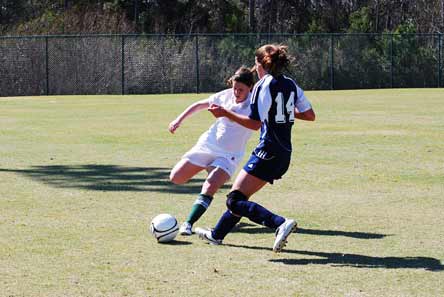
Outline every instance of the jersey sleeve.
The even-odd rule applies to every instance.
[[[303,90],[298,86],[297,87],[297,96],[295,104],[295,106],[300,113],[304,112],[312,108],[311,104],[307,98],[306,98]]]
[[[251,119],[263,122],[268,120],[268,113],[271,106],[271,95],[269,85],[265,83],[260,84],[253,92],[251,104],[251,112],[249,116]]]
[[[221,106],[223,106],[224,102],[224,96],[226,97],[230,91],[232,89],[227,89],[212,95],[208,98],[209,104],[209,105],[214,104]]]
[[[220,101],[217,95],[218,94],[215,94],[211,95],[208,99],[209,105],[213,104],[220,105]]]

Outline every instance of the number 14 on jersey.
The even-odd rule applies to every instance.
[[[275,122],[278,123],[286,123],[286,114],[288,114],[288,121],[290,122],[294,122],[294,117],[295,119],[294,112],[294,97],[295,93],[291,92],[289,99],[285,105],[284,107],[284,104],[285,100],[283,94],[284,93],[279,92],[276,97],[275,101],[277,105],[276,109]]]

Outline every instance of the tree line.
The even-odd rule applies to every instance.
[[[352,32],[394,32],[403,26],[409,25],[415,33],[431,33],[444,32],[444,0],[272,0],[0,0],[0,34],[27,34],[113,33],[229,33],[236,32],[240,33],[253,32],[285,33]]]

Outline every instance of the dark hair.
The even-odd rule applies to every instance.
[[[275,44],[266,44],[257,49],[255,53],[258,62],[262,65],[265,70],[273,76],[277,76],[281,74],[284,69],[292,62],[293,58],[288,53],[288,46]]]
[[[234,82],[239,82],[244,84],[248,86],[248,87],[252,87],[254,85],[255,81],[254,76],[254,72],[250,68],[243,66],[236,71],[234,75],[230,77],[227,81],[227,85],[231,87],[233,86]]]

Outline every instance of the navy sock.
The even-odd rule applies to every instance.
[[[262,206],[254,202],[246,201],[241,201],[237,200],[232,202],[231,210],[235,213],[239,215],[244,216],[248,218],[255,223],[263,225],[273,229],[275,229],[282,224],[286,219],[271,212]]]
[[[227,210],[222,216],[219,220],[212,232],[212,234],[213,238],[222,240],[235,226],[239,221],[240,221],[241,217],[233,215],[230,210]]]

